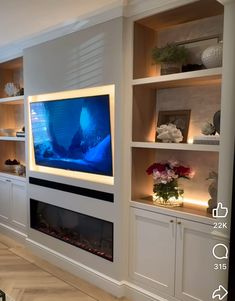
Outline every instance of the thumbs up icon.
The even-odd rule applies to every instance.
[[[212,214],[213,217],[218,218],[225,218],[228,214],[228,208],[223,206],[223,205],[220,201],[215,209],[213,209]]]

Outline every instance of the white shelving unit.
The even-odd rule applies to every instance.
[[[135,18],[133,26],[133,44],[130,48],[133,52],[133,71],[130,82],[132,93],[132,119],[132,137],[129,145],[132,156],[131,168],[132,172],[131,191],[131,200],[143,200],[147,209],[149,204],[145,203],[144,199],[152,194],[153,179],[145,173],[148,166],[155,162],[166,161],[172,159],[192,167],[195,171],[195,177],[189,182],[184,184],[185,195],[188,200],[193,200],[192,204],[184,203],[191,209],[195,206],[195,215],[200,209],[205,213],[207,202],[210,197],[208,190],[209,183],[205,181],[211,170],[218,172],[220,145],[181,143],[167,143],[155,142],[156,128],[158,124],[158,117],[159,111],[166,111],[189,110],[191,114],[187,141],[193,140],[193,137],[201,135],[201,127],[204,122],[212,119],[215,112],[221,109],[221,85],[223,71],[222,67],[164,75],[160,75],[159,66],[153,66],[151,58],[151,52],[154,46],[174,42],[185,42],[188,38],[186,32],[190,33],[190,39],[197,40],[209,38],[213,31],[213,36],[221,36],[223,32],[223,6],[217,3],[206,3],[199,1],[200,3],[194,3],[168,11],[140,18]],[[201,8],[205,6],[210,7],[206,14],[202,13]]]
[[[136,148],[140,148],[159,149],[180,150],[191,151],[214,152],[219,152],[220,148],[219,145],[192,144],[182,143],[170,143],[150,142],[131,142],[131,147]]]
[[[1,79],[0,94],[0,129],[11,129],[15,131],[21,130],[25,124],[24,113],[24,95],[14,96],[8,97],[4,90],[5,83],[12,82],[21,88],[23,87],[23,58],[21,57],[0,64],[0,75]],[[4,172],[4,162],[8,159],[20,161],[20,163],[25,164],[25,137],[7,136],[0,132],[0,170]],[[5,173],[9,178],[9,173]],[[18,175],[13,174],[14,178]],[[22,180],[22,177],[17,177],[21,180]]]
[[[16,141],[21,142],[25,142],[25,137],[19,137],[5,136],[0,136],[0,141],[14,141],[18,142]]]
[[[168,42],[182,42],[190,38],[199,40],[211,34],[223,36],[223,6],[215,1],[196,1],[183,6],[149,15],[135,16],[130,24],[133,28],[129,33],[129,40],[133,40],[133,44],[129,45],[129,61],[133,62],[132,70],[129,74],[129,89],[126,94],[133,99],[126,105],[129,115],[125,120],[131,120],[128,145],[130,157],[129,191],[126,195],[129,202],[130,224],[130,255],[129,270],[130,280],[142,289],[147,290],[149,296],[153,294],[167,300],[183,300],[188,301],[199,300],[206,301],[211,298],[213,288],[217,286],[218,280],[226,285],[226,272],[215,276],[212,270],[205,269],[206,263],[202,264],[199,258],[208,258],[211,253],[211,243],[217,240],[222,240],[228,245],[228,236],[219,231],[214,231],[213,224],[215,220],[207,211],[207,204],[210,197],[208,190],[210,183],[206,180],[210,171],[220,172],[219,164],[222,151],[221,137],[225,130],[221,128],[220,145],[180,143],[168,143],[156,142],[156,128],[158,124],[159,111],[165,111],[190,110],[190,121],[188,134],[186,142],[201,134],[201,127],[204,122],[212,120],[214,113],[219,110],[223,112],[225,99],[221,99],[222,80],[224,76],[223,67],[171,74],[161,76],[159,66],[152,65],[151,52],[154,46],[158,45],[162,46]],[[195,177],[189,181],[183,179],[181,184],[184,191],[184,207],[170,208],[157,206],[152,202],[153,181],[152,176],[147,175],[146,169],[155,162],[165,162],[172,159],[189,166],[195,171]],[[175,247],[177,252],[172,255],[169,251]],[[191,253],[199,260],[195,263],[192,259]],[[205,276],[197,275],[199,269]],[[171,268],[172,274],[166,274]]]
[[[12,105],[19,104],[23,104],[24,102],[24,96],[22,95],[18,96],[16,96],[8,97],[0,98],[0,104],[3,103],[11,105],[12,103]]]
[[[0,220],[1,228],[7,233],[17,233],[18,236],[24,237],[27,229],[27,209],[26,186],[26,177],[16,174],[15,172],[6,170],[5,163],[7,159],[20,161],[21,164],[25,164],[25,137],[8,136],[0,136]],[[0,94],[0,129],[10,129],[14,132],[21,130],[25,124],[24,113],[24,95],[15,96],[9,97],[5,94],[4,87],[6,83],[11,82],[20,87],[21,89],[23,86],[23,57],[0,63],[0,75],[1,79]],[[1,135],[4,133],[1,130]]]
[[[222,71],[222,67],[218,67],[220,68],[206,69],[196,71],[186,72],[179,73],[159,76],[155,76],[137,79],[132,80],[132,86],[139,85],[144,85],[149,86],[155,88],[171,88],[176,87],[195,86],[213,84],[219,84],[221,81]]]

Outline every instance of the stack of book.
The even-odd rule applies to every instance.
[[[193,143],[196,144],[200,144],[215,145],[219,145],[219,141],[220,137],[219,135],[212,136],[210,135],[206,136],[208,135],[203,135],[201,136],[197,136],[193,137]]]
[[[16,133],[16,137],[25,137],[25,132],[23,131],[17,131]]]

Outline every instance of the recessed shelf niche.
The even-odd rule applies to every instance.
[[[192,141],[193,137],[201,135],[201,127],[207,121],[212,122],[214,113],[220,109],[221,89],[220,85],[214,85],[200,86],[200,88],[197,86],[181,87],[169,89],[160,89],[156,90],[150,87],[139,85],[141,86],[134,86],[133,91],[133,141],[146,142],[155,142],[155,136],[158,120],[158,115],[159,111],[166,111],[189,110],[191,111],[188,135],[188,141]]]
[[[169,160],[175,160],[186,166],[190,166],[195,172],[195,176],[190,180],[180,178],[179,183],[184,190],[185,206],[188,206],[188,203],[196,201],[195,204],[205,205],[200,209],[206,211],[207,202],[210,198],[208,191],[208,187],[212,181],[207,180],[210,171],[218,172],[218,152],[212,152],[188,151],[180,150],[169,150],[138,148],[133,147],[132,150],[132,200],[139,200],[147,198],[152,195],[153,185],[153,181],[152,176],[147,175],[146,170],[149,166],[155,162],[165,162]]]
[[[25,137],[17,137],[16,134],[17,131],[21,131],[23,126],[25,125],[24,112],[24,95],[11,96],[7,95],[4,90],[6,83],[12,83],[18,88],[24,88],[23,79],[23,58],[21,57],[0,64],[0,158],[1,156],[0,165],[0,171],[7,174],[11,173],[16,176],[13,170],[4,165],[5,161],[9,159],[12,160],[17,159],[15,160],[20,161],[21,164],[25,164]]]
[[[21,57],[0,64],[0,98],[4,98],[8,96],[4,90],[6,83],[14,83],[18,88],[22,88],[24,87],[23,82],[23,58]]]
[[[185,43],[188,41],[195,41],[212,38],[218,38],[222,39],[223,27],[223,5],[213,0],[201,0],[180,7],[144,18],[135,22],[134,27],[134,53],[133,76],[134,79],[155,76],[160,74],[159,66],[154,65],[151,56],[152,50],[154,46],[163,46],[168,43],[174,42],[179,43]]]

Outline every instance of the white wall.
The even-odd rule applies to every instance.
[[[123,201],[121,186],[121,163],[122,152],[119,146],[121,145],[122,121],[122,97],[123,39],[123,18],[117,18],[113,20],[103,23],[40,45],[29,48],[24,51],[24,70],[25,92],[26,96],[46,93],[60,91],[77,89],[87,87],[111,84],[115,84],[115,154],[114,163],[115,175],[114,186],[108,187],[102,184],[85,183],[87,181],[79,181],[43,175],[37,175],[50,180],[61,181],[75,185],[101,190],[114,192],[114,203],[110,203],[69,194],[58,192],[57,191],[40,188],[36,188],[32,184],[29,188],[29,196],[39,200],[46,201],[47,197],[49,202],[60,205],[64,203],[64,207],[73,210],[90,215],[96,216],[114,222],[114,264],[103,259],[84,251],[61,242],[54,243],[54,239],[45,236],[32,230],[29,231],[29,238],[56,250],[73,259],[83,264],[118,280],[122,279],[122,238]]]

